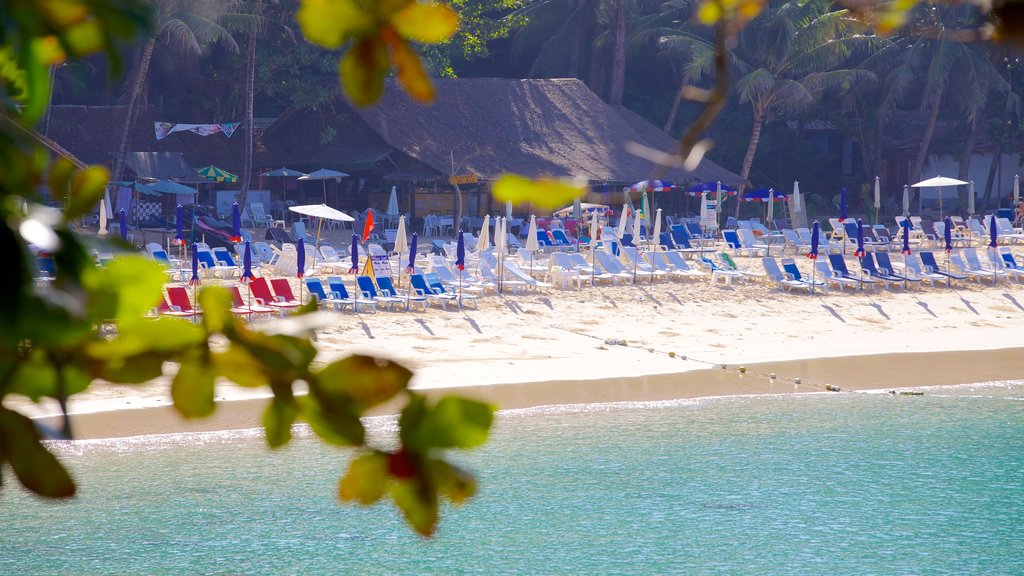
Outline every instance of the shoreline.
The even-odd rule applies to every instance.
[[[501,411],[560,405],[662,401],[737,396],[826,392],[826,385],[838,387],[841,392],[914,388],[1019,379],[1023,347],[989,350],[961,350],[820,357],[746,364],[744,373],[740,373],[740,364],[691,369],[675,372],[604,378],[420,387],[411,388],[432,398],[447,394],[456,394],[496,404]],[[259,427],[261,412],[267,406],[269,396],[218,400],[216,412],[209,418],[185,421],[170,405],[153,405],[72,413],[72,425],[77,440],[123,438],[132,436],[250,429]],[[371,416],[396,414],[401,404],[394,402],[372,411]],[[34,420],[46,426],[59,425],[59,416],[40,416]],[[692,362],[676,358],[680,364]]]

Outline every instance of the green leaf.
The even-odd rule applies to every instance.
[[[493,418],[494,408],[488,404],[455,396],[445,396],[433,407],[428,409],[422,420],[415,436],[415,444],[410,445],[419,452],[425,452],[431,448],[469,448],[477,446],[486,441]]]
[[[431,536],[435,531],[438,519],[438,502],[436,494],[427,483],[420,478],[396,481],[391,483],[391,493],[396,505],[401,511],[412,527],[423,536]]]
[[[275,396],[263,415],[262,422],[265,429],[268,445],[273,448],[281,447],[289,442],[291,438],[291,427],[295,420],[297,412],[294,399]]]
[[[49,168],[48,181],[51,193],[55,198],[64,199],[69,192],[71,180],[75,172],[76,166],[69,159],[62,157],[57,157]]]
[[[338,495],[343,502],[349,502],[356,501],[365,506],[376,502],[385,495],[390,481],[388,469],[389,455],[375,451],[360,456],[352,461],[346,473],[339,482]]]
[[[76,490],[74,483],[67,471],[52,453],[46,450],[40,441],[40,436],[31,420],[19,413],[0,407],[0,455],[10,463],[15,474],[23,486],[38,495],[54,498],[72,497]]]
[[[388,69],[388,61],[387,54],[383,41],[378,37],[371,37],[358,39],[341,59],[339,66],[339,74],[346,93],[352,102],[359,106],[367,106],[376,102],[380,97],[383,91],[383,82]]]
[[[65,206],[64,213],[65,219],[69,221],[79,218],[91,212],[103,196],[109,175],[105,167],[99,166],[91,166],[85,169],[75,172],[68,193],[68,201]]]
[[[364,445],[366,432],[357,414],[340,412],[330,413],[324,411],[316,398],[312,395],[295,398],[302,416],[316,434],[329,443],[341,446]]]
[[[200,309],[203,309],[203,320],[208,332],[213,333],[223,332],[226,326],[233,321],[233,316],[230,310],[233,301],[231,293],[225,288],[218,286],[205,287],[200,291],[198,296]]]
[[[459,15],[453,9],[446,5],[437,3],[411,2],[391,17],[390,21],[401,36],[416,42],[434,44],[443,42],[451,38],[459,28]]]
[[[247,328],[240,323],[233,323],[234,327],[228,335],[231,341],[241,347],[260,362],[268,376],[277,381],[291,381],[305,377],[310,363],[318,352],[309,339],[283,335],[270,335]]]
[[[96,377],[111,382],[125,384],[139,384],[147,382],[163,375],[163,366],[168,357],[167,353],[162,351],[151,351],[125,357],[117,357],[107,360],[95,361],[90,363],[90,372]]]
[[[355,403],[356,411],[360,412],[391,399],[398,393],[406,389],[413,373],[397,362],[356,354],[330,364],[319,371],[311,385],[311,391],[317,395],[321,403],[333,407],[339,404]]]
[[[459,505],[475,495],[477,486],[475,478],[467,472],[443,460],[437,459],[428,459],[425,464],[426,472],[432,478],[432,483],[437,489],[440,494],[446,497],[455,505]]]
[[[11,393],[21,394],[30,397],[33,401],[37,401],[42,397],[58,398],[60,394],[57,365],[53,364],[45,354],[40,351],[33,351],[28,361],[21,363],[12,377],[8,389]],[[69,363],[62,366],[63,394],[67,396],[79,393],[87,389],[92,379],[77,364]]]
[[[138,254],[121,254],[104,268],[91,267],[85,270],[82,280],[84,286],[90,293],[90,305],[97,307],[89,313],[94,322],[116,320],[121,328],[136,324],[151,324],[150,320],[144,318],[146,312],[158,305],[162,298],[162,289],[166,277],[160,266],[153,261]],[[115,303],[114,308],[110,308],[111,302]]]
[[[219,376],[226,378],[242,386],[255,388],[267,385],[269,381],[264,373],[260,368],[260,363],[240,346],[233,344],[226,350],[211,353],[211,361]]]
[[[306,39],[315,44],[332,49],[337,49],[350,37],[356,35],[364,35],[372,33],[378,25],[374,17],[354,0],[302,0],[295,17]]]
[[[435,98],[435,92],[431,81],[417,53],[403,40],[399,39],[388,43],[391,49],[391,56],[395,64],[399,80],[410,96],[419,101],[425,103],[433,102]]]
[[[188,418],[204,417],[212,414],[215,408],[214,397],[215,370],[203,355],[196,353],[182,363],[172,383],[171,394],[176,408],[182,415]]]
[[[496,200],[502,202],[510,201],[514,204],[528,202],[542,208],[554,209],[563,206],[584,195],[586,191],[585,185],[574,181],[551,179],[532,179],[512,174],[501,174],[493,185],[493,195]]]
[[[111,340],[97,340],[89,343],[84,350],[89,357],[98,360],[111,360],[119,358],[126,358],[152,352],[162,352],[168,354],[178,353],[205,342],[207,337],[201,327],[179,321],[172,318],[163,318],[132,325],[122,327],[117,337]]]
[[[408,403],[401,411],[399,419],[399,437],[400,441],[403,446],[412,447],[417,446],[417,436],[428,413],[428,408],[425,397],[420,394],[410,392],[408,395]],[[423,452],[426,450],[419,450]]]

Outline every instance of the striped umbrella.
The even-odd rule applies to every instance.
[[[219,182],[236,183],[238,180],[238,176],[212,165],[210,165],[196,170],[197,174],[209,180]]]

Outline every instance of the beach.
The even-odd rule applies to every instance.
[[[1024,289],[1004,281],[997,285],[961,282],[953,287],[914,287],[909,290],[819,291],[813,295],[784,292],[760,278],[727,286],[714,285],[706,278],[690,281],[659,280],[572,289],[553,288],[522,294],[485,294],[478,299],[478,308],[336,313],[336,325],[317,331],[318,362],[328,362],[354,352],[395,359],[415,371],[411,387],[430,395],[456,393],[493,402],[500,409],[566,404],[656,400],[758,394],[892,389],[1020,378],[1024,338]],[[268,394],[223,383],[217,389],[218,408],[213,418],[191,421],[182,420],[170,407],[169,379],[138,386],[97,384],[70,401],[76,438],[104,438],[188,431],[256,428]],[[57,405],[9,399],[7,403],[36,417],[55,416]],[[754,267],[755,259],[740,259],[740,264]],[[399,406],[388,406],[378,412],[395,412]]]

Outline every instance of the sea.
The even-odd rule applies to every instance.
[[[48,502],[26,494],[7,469],[0,495],[0,575],[466,574],[949,575],[1024,575],[1024,380],[922,389],[924,394],[844,393],[728,397],[669,402],[558,406],[500,413],[490,441],[482,448],[448,455],[479,478],[479,495],[461,507],[445,506],[437,535],[427,539],[414,534],[391,505],[345,506],[336,499],[337,483],[353,451],[323,445],[302,428],[288,448],[271,452],[257,431],[170,435],[54,444],[81,488],[78,497],[66,502]],[[368,420],[375,442],[395,432],[394,418]]]

